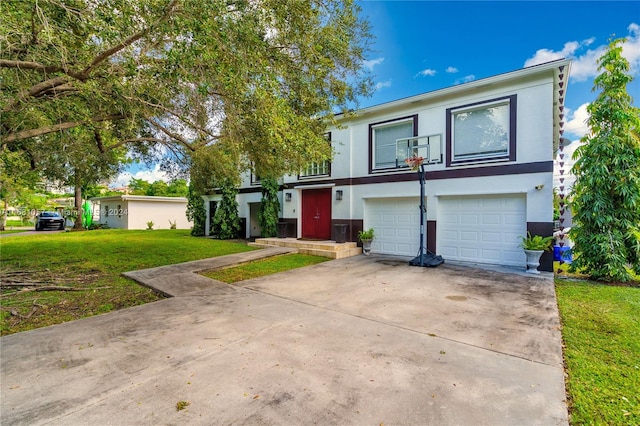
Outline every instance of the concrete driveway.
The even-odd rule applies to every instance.
[[[404,259],[373,255],[348,258],[231,285],[208,280],[187,271],[207,267],[202,261],[176,269],[157,269],[138,272],[136,279],[161,282],[164,291],[171,294],[173,281],[176,297],[138,307],[1,338],[1,425],[117,425],[301,425],[567,425],[559,322],[552,280],[446,264],[434,269],[408,266]],[[183,410],[175,408],[180,401],[190,403]]]

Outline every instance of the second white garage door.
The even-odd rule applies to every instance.
[[[507,196],[444,197],[438,198],[437,242],[438,254],[442,255],[446,260],[454,260],[514,266],[523,266],[525,262],[525,256],[519,245],[520,241],[519,236],[526,235],[526,204],[524,195]]]
[[[376,232],[371,252],[407,256],[416,256],[419,246],[420,231],[419,214],[419,197],[414,198],[397,198],[369,199],[365,201],[365,210],[364,227],[369,228],[374,228]]]

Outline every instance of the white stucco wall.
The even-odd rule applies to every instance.
[[[99,223],[106,224],[111,228],[134,229],[147,229],[147,222],[154,221],[153,229],[169,229],[174,221],[177,229],[188,229],[192,228],[192,223],[187,220],[186,213],[187,199],[183,197],[159,197],[124,195],[111,197],[99,197],[92,200],[100,203],[100,214]],[[105,205],[110,210],[108,215],[105,215]],[[118,209],[119,204],[122,208]]]

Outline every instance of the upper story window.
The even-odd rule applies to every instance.
[[[322,176],[326,176],[330,175],[330,163],[328,159],[324,161],[319,163],[315,162],[312,163],[305,169],[300,173],[300,177],[309,177]]]
[[[447,109],[447,166],[474,162],[501,161],[507,160],[515,162],[516,132],[516,95],[508,97]]]
[[[418,116],[414,115],[397,119],[371,124],[369,125],[370,157],[371,171],[378,170],[399,168],[405,166],[403,159],[406,154],[406,150],[400,150],[396,141],[399,139],[417,136]]]
[[[325,160],[321,162],[314,162],[308,165],[305,169],[300,172],[299,177],[303,178],[306,177],[329,176],[331,173],[331,163],[329,160]],[[331,132],[329,132],[324,135],[329,143],[331,142]]]

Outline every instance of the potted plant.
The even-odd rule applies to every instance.
[[[367,230],[363,230],[358,232],[358,239],[362,242],[363,246],[363,255],[369,255],[371,250],[371,244],[375,236],[373,227]]]
[[[529,231],[526,237],[520,236],[521,242],[521,246],[524,250],[526,257],[526,262],[527,266],[526,273],[538,274],[540,273],[537,268],[539,267],[539,261],[544,251],[550,251],[552,246],[553,236],[543,237],[539,235],[532,235]]]

